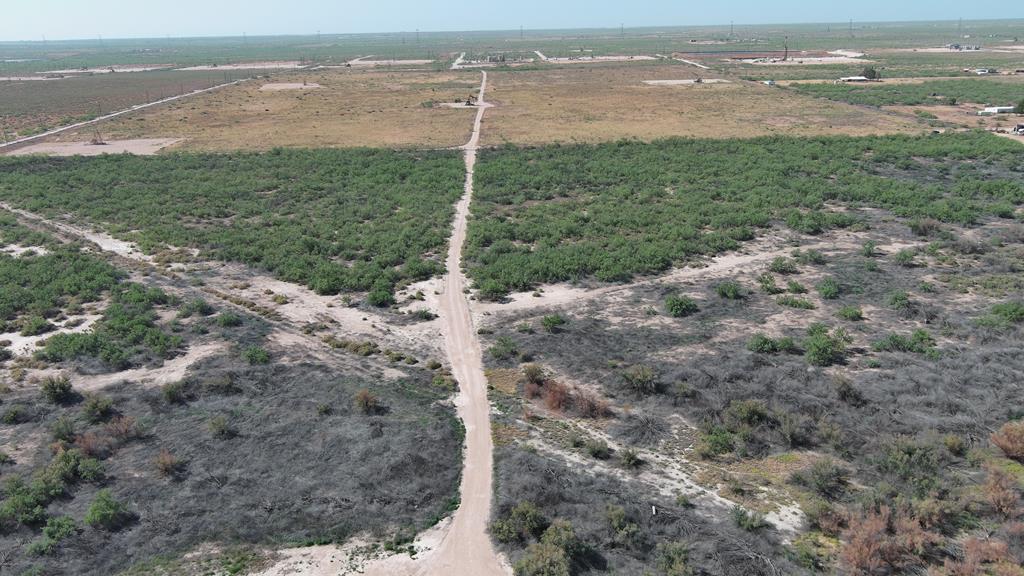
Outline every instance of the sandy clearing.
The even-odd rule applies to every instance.
[[[29,76],[25,77],[0,77],[0,82],[4,82],[9,81],[13,82],[20,81],[36,81],[57,80],[62,79],[57,77],[33,76]]]
[[[353,67],[376,67],[399,66],[419,66],[431,64],[435,62],[434,60],[424,59],[410,59],[402,60],[396,59],[370,60],[371,56],[349,61],[347,64]]]
[[[226,350],[226,345],[222,342],[193,345],[183,355],[164,361],[163,365],[158,368],[142,368],[132,369],[110,374],[94,375],[76,375],[71,377],[72,383],[76,389],[85,392],[93,392],[109,386],[123,382],[133,382],[148,387],[155,387],[180,381],[184,379],[189,368],[199,361],[220,353]]]
[[[0,253],[14,257],[20,257],[28,254],[42,256],[48,254],[49,252],[46,248],[34,246],[22,246],[17,244],[13,244],[0,248]]]
[[[14,355],[19,356],[28,356],[38,349],[38,344],[43,341],[57,334],[66,334],[83,333],[89,331],[92,327],[102,316],[98,314],[77,317],[84,321],[79,325],[71,328],[65,328],[66,321],[57,325],[57,329],[43,334],[32,336],[23,336],[18,332],[4,334],[0,334],[0,341],[11,341],[9,348]]]
[[[568,57],[543,57],[542,61],[553,63],[589,63],[612,62],[647,61],[654,61],[659,59],[655,56],[643,55],[634,55],[632,56],[590,56]]]
[[[713,78],[711,79],[701,79],[699,82],[695,79],[669,80],[647,80],[643,81],[643,84],[655,86],[669,86],[692,85],[708,84],[731,83],[730,80]]]
[[[765,66],[790,66],[813,65],[841,64],[856,63],[873,63],[874,61],[857,57],[843,56],[829,56],[825,57],[791,57],[785,61],[774,59],[744,59],[739,61],[743,63]]]
[[[30,212],[15,208],[5,203],[0,202],[0,208],[30,221],[39,222],[54,228],[59,231],[78,238],[84,239],[95,244],[105,251],[114,253],[120,256],[134,260],[152,263],[152,258],[141,251],[135,244],[120,240],[101,232],[96,232],[68,224],[44,218]]]
[[[305,90],[321,88],[321,84],[311,83],[272,83],[268,84],[265,84],[258,89],[261,91],[276,91],[299,90]]]
[[[130,73],[163,70],[173,67],[170,65],[159,65],[155,66],[135,65],[117,65],[108,67],[99,67],[76,69],[52,70],[41,71],[40,74],[60,74],[65,75],[88,74]]]
[[[55,156],[98,156],[106,154],[112,154],[155,155],[161,150],[182,141],[182,139],[172,138],[153,139],[111,140],[102,145],[98,145],[87,142],[45,142],[31,145],[11,151],[8,155],[13,156],[40,155]]]
[[[182,71],[201,71],[234,70],[259,70],[282,69],[297,69],[306,67],[307,65],[297,61],[266,61],[264,62],[251,62],[247,63],[203,65],[181,68],[176,69]]]

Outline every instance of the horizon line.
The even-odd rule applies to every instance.
[[[987,23],[1024,21],[1024,15],[1007,18],[913,20],[859,20],[784,22],[695,24],[675,24],[667,26],[650,25],[566,28],[515,28],[499,29],[403,30],[356,32],[264,33],[249,35],[247,33],[180,36],[117,36],[107,37],[101,33],[93,37],[61,38],[48,38],[44,35],[41,39],[0,40],[0,44],[39,44],[67,42],[94,42],[192,40],[207,40],[241,38],[253,39],[278,38],[344,37],[383,35],[419,34],[424,35],[449,34],[519,33],[523,32],[542,33],[576,31],[617,31],[623,29],[628,31],[665,29],[666,30],[678,30],[690,28],[710,28],[783,26],[848,25],[852,23],[856,25],[905,24],[917,25],[947,23]]]

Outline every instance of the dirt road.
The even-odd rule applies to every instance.
[[[510,572],[494,550],[487,531],[492,499],[492,443],[487,385],[482,363],[482,349],[476,334],[468,300],[464,292],[467,282],[461,268],[463,246],[466,238],[467,221],[473,192],[473,179],[482,122],[488,105],[485,101],[487,73],[483,72],[477,110],[471,140],[464,146],[466,169],[465,193],[457,206],[447,262],[447,274],[440,306],[444,329],[446,346],[453,373],[460,385],[457,407],[466,429],[466,446],[461,488],[461,505],[455,514],[450,529],[429,563],[417,574],[467,576],[503,574]]]

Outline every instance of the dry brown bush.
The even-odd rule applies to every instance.
[[[998,431],[991,436],[992,442],[1004,452],[1007,457],[1015,460],[1024,463],[1024,421],[1008,422]]]
[[[531,381],[527,381],[524,387],[524,394],[527,399],[533,399],[537,398],[541,396],[541,388],[540,384]]]
[[[102,457],[106,455],[110,448],[110,443],[108,439],[94,432],[88,432],[79,435],[75,438],[74,445],[85,455],[91,457]]]
[[[543,368],[536,364],[528,364],[523,367],[523,373],[528,382],[539,386],[543,384],[545,379]]]
[[[929,548],[941,542],[942,537],[923,528],[919,522],[905,511],[882,506],[877,512],[873,511],[851,515],[849,526],[842,534],[844,545],[840,554],[841,560],[851,575],[864,576],[879,574],[899,573],[924,564],[922,556],[926,554]]]
[[[609,402],[595,393],[589,391],[577,389],[574,394],[573,401],[577,409],[582,416],[588,418],[604,418],[610,415],[610,411]]]
[[[111,437],[121,441],[125,441],[133,439],[137,437],[139,432],[137,421],[134,417],[128,416],[120,416],[113,419],[105,425],[105,430]]]
[[[354,403],[358,410],[366,415],[370,415],[378,413],[382,409],[378,398],[367,389],[361,389],[355,394]]]
[[[1020,497],[1016,489],[1016,481],[1010,474],[1003,470],[993,466],[988,468],[988,479],[984,487],[984,492],[986,499],[996,512],[1005,519],[1015,518],[1019,512]]]
[[[181,461],[166,449],[161,449],[155,461],[157,469],[160,475],[164,477],[173,475],[181,468]]]
[[[990,539],[969,538],[963,542],[963,556],[958,559],[946,559],[942,570],[936,571],[943,576],[980,576],[992,574],[1000,576],[1014,574],[1020,574],[1018,567],[1017,572],[1007,571],[1014,566],[1014,560],[1006,543],[1000,540]]]
[[[564,385],[557,382],[548,382],[544,387],[544,400],[545,404],[549,410],[558,411],[562,411],[567,403],[569,396],[569,389]]]

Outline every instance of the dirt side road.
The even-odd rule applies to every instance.
[[[461,269],[463,247],[466,237],[468,215],[473,192],[473,178],[482,121],[488,105],[485,101],[487,73],[482,71],[483,76],[478,103],[478,109],[470,141],[464,146],[466,167],[465,193],[457,206],[447,262],[447,274],[440,307],[446,337],[445,342],[453,373],[460,385],[457,407],[466,429],[466,447],[461,489],[461,505],[455,514],[450,529],[432,559],[416,574],[468,576],[502,574],[510,572],[494,550],[487,531],[492,501],[492,443],[487,383],[483,368],[481,345],[477,337],[468,300],[464,291],[468,283]]]

